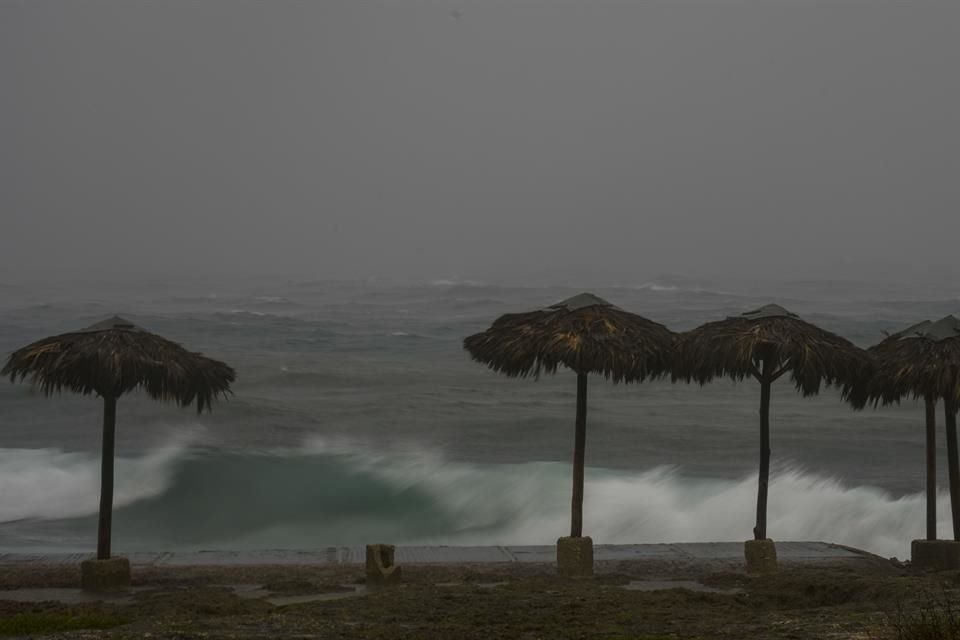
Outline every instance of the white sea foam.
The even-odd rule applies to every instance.
[[[548,544],[568,532],[570,513],[570,467],[567,463],[539,462],[505,465],[480,465],[452,462],[435,452],[409,450],[391,455],[355,454],[357,465],[386,478],[399,490],[419,489],[430,493],[459,526],[459,531],[415,541],[423,543],[470,544]],[[600,543],[740,541],[752,537],[757,486],[755,475],[738,480],[689,479],[673,468],[663,467],[637,473],[588,468],[585,490],[585,531]],[[898,498],[881,489],[867,486],[847,486],[837,480],[795,470],[789,470],[773,475],[769,492],[768,534],[778,540],[818,540],[849,545],[885,556],[908,557],[910,540],[924,535],[925,499],[921,493]],[[950,529],[949,495],[941,492],[938,499],[939,528],[944,536]],[[349,455],[351,444],[342,440],[326,450]],[[312,451],[324,450],[323,442],[313,441]]]
[[[91,453],[67,452],[57,449],[0,449],[0,523],[26,519],[57,519],[87,515],[98,512],[101,463],[99,454]],[[140,457],[119,457],[115,459],[114,507],[118,508],[141,499],[162,494],[170,485],[174,463],[200,436],[183,433],[176,436],[173,441]]]
[[[757,480],[753,477],[737,480],[690,480],[664,468],[643,473],[618,474],[588,469],[585,491],[585,531],[601,543],[737,541],[752,537]],[[767,532],[775,539],[818,540],[845,544],[886,556],[907,557],[910,539],[923,537],[924,499],[920,494],[897,499],[873,487],[846,487],[834,480],[791,470],[772,477]],[[451,510],[461,514],[467,529],[455,540],[459,543],[545,544],[566,533],[569,525],[569,466],[534,464],[520,465],[509,473],[458,469],[423,480]],[[939,495],[940,531],[947,532],[949,525],[949,496]]]
[[[118,458],[115,506],[121,521],[143,521],[143,541],[126,540],[128,547],[171,546],[182,540],[199,540],[207,548],[275,548],[358,542],[357,538],[387,536],[401,544],[551,544],[570,529],[570,465],[559,461],[488,465],[451,461],[439,452],[413,447],[398,448],[344,439],[311,438],[302,448],[264,451],[224,451],[207,449],[199,460],[186,457],[190,439],[182,439],[139,458]],[[597,543],[643,543],[747,540],[752,535],[757,479],[690,479],[675,469],[661,467],[637,473],[589,468],[586,474],[584,529]],[[845,544],[886,556],[907,557],[910,540],[923,536],[925,502],[921,493],[898,498],[871,486],[847,486],[835,480],[791,469],[773,476],[770,488],[768,534],[776,540],[817,540]],[[0,449],[0,521],[65,518],[96,513],[99,488],[99,456],[47,449],[21,450]],[[258,509],[253,493],[238,499],[236,487],[255,487],[269,514],[254,522],[249,516]],[[944,492],[938,502],[941,535],[949,532],[949,498]],[[209,538],[209,530],[192,530],[217,518],[217,539]],[[161,522],[178,537],[167,540],[150,522]],[[195,517],[207,499],[211,501],[207,519]],[[135,510],[124,517],[125,505]]]
[[[679,287],[670,285],[664,285],[654,282],[647,282],[636,286],[635,288],[639,290],[647,290],[657,292],[677,291]]]
[[[478,281],[466,279],[450,279],[443,278],[439,279],[436,279],[430,282],[430,286],[443,287],[459,286],[472,287],[481,285]]]

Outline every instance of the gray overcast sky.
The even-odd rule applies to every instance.
[[[753,269],[772,277],[860,276],[869,269],[918,277],[934,272],[960,273],[960,1],[840,0],[562,1],[558,0],[237,2],[0,0],[0,281],[59,274],[298,273],[321,277],[520,278],[642,281],[663,273],[742,276]]]

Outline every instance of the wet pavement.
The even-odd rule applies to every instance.
[[[128,558],[133,566],[238,566],[261,565],[314,565],[318,566],[363,564],[365,560],[365,545],[355,545],[304,550],[130,552],[117,554]],[[395,558],[396,564],[523,563],[551,563],[555,561],[556,547],[552,545],[526,546],[396,546]],[[704,543],[642,544],[616,545],[597,544],[594,548],[594,561],[663,561],[681,563],[742,562],[744,551],[743,542],[712,542]],[[776,547],[779,560],[788,563],[808,563],[863,560],[876,561],[878,557],[865,551],[823,542],[778,542]],[[90,552],[75,553],[0,553],[0,565],[72,565],[92,557]]]
[[[133,552],[125,555],[134,567],[212,566],[217,567],[358,565],[365,562],[365,547],[357,545],[308,550]],[[649,562],[651,566],[694,567],[704,570],[728,570],[743,566],[744,548],[742,541],[719,543],[690,543],[634,545],[595,545],[594,562],[615,561]],[[555,563],[557,549],[553,546],[397,546],[394,561],[399,564],[546,563]],[[778,559],[781,563],[806,565],[887,561],[864,551],[822,542],[776,542]],[[0,591],[0,599],[27,602],[57,601],[68,603],[104,602],[128,605],[138,591],[148,591],[150,587],[135,587],[126,592],[113,594],[91,593],[69,588],[31,588]],[[275,605],[284,605],[361,596],[369,592],[366,585],[344,584],[337,590],[314,593],[286,594],[272,591],[259,584],[231,584],[222,586],[230,589],[240,597],[262,599]],[[0,553],[0,567],[59,566],[77,565],[90,557],[90,553]],[[717,589],[689,579],[666,579],[660,574],[648,580],[633,580],[620,588],[647,591],[679,588],[697,591],[736,593],[738,589]],[[490,582],[477,585],[486,588],[495,588],[504,583]],[[457,587],[459,583],[437,583],[443,587]]]

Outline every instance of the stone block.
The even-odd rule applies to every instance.
[[[92,559],[81,562],[81,588],[86,591],[97,592],[115,592],[129,589],[131,578],[130,564],[128,558],[118,557],[113,557],[109,559]]]
[[[567,577],[588,577],[593,575],[593,543],[591,537],[560,537],[557,542],[557,562],[559,575]]]
[[[960,542],[949,540],[913,540],[911,546],[911,562],[913,566],[936,571],[960,569]]]
[[[776,549],[774,542],[770,539],[763,539],[761,540],[749,540],[744,543],[746,566],[748,573],[771,573],[778,570],[778,565]]]
[[[402,578],[401,568],[394,563],[395,545],[373,544],[366,546],[366,575],[368,584],[396,584],[401,582]]]

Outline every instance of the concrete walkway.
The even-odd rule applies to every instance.
[[[304,550],[138,552],[116,553],[127,557],[134,566],[239,566],[262,565],[316,565],[320,566],[360,564],[365,563],[365,546],[357,545]],[[556,558],[555,545],[537,546],[400,546],[396,548],[395,563],[400,564],[443,563],[553,563]],[[638,544],[632,545],[595,545],[595,561],[658,561],[681,564],[743,562],[743,542],[711,543]],[[778,542],[776,546],[779,560],[788,563],[814,564],[819,562],[878,561],[879,557],[864,551],[822,542]],[[93,556],[90,552],[78,553],[0,553],[0,565],[74,565]]]
[[[630,545],[595,545],[595,561],[634,561],[654,570],[653,578],[633,581],[621,587],[630,590],[651,590],[685,588],[697,591],[718,591],[734,594],[738,589],[714,589],[691,579],[691,575],[714,571],[741,571],[744,563],[743,542]],[[258,565],[316,566],[359,565],[365,562],[365,547],[359,545],[308,550],[141,552],[121,553],[136,567],[252,567]],[[397,564],[547,563],[556,563],[555,546],[397,546],[395,556]],[[785,565],[845,564],[862,567],[889,566],[889,561],[860,550],[821,542],[776,542],[778,558]],[[150,589],[144,585],[122,593],[110,594],[87,593],[77,588],[24,588],[0,591],[0,599],[27,602],[57,601],[74,604],[102,601],[117,604],[131,604],[135,592]],[[5,567],[27,571],[43,565],[77,568],[81,561],[92,557],[92,553],[54,553],[48,554],[0,553],[0,572]],[[352,591],[294,596],[268,593],[260,584],[229,585],[240,597],[263,597],[277,605],[362,595],[367,587],[348,584]],[[616,565],[606,565],[616,571]]]

